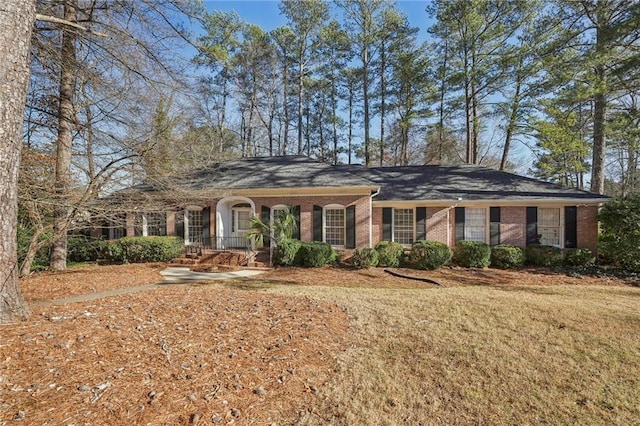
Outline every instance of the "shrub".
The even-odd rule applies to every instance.
[[[563,264],[563,253],[561,249],[557,247],[551,246],[534,244],[527,247],[526,250],[526,260],[528,264],[535,266],[545,266],[549,267],[560,266]]]
[[[304,267],[321,267],[336,260],[336,254],[333,248],[329,244],[322,242],[304,242],[299,249],[296,258],[296,263]]]
[[[477,268],[485,268],[490,265],[491,255],[491,248],[487,243],[476,241],[458,241],[455,248],[453,260],[457,264],[464,267]]]
[[[413,244],[408,258],[409,264],[413,267],[420,269],[436,269],[447,264],[451,260],[453,253],[450,247],[443,243],[432,241],[418,241]]]
[[[180,255],[183,249],[183,240],[177,237],[161,236],[150,236],[148,237],[126,237],[113,241],[108,242],[103,251],[103,257],[110,261],[118,263],[164,262],[168,261]]]
[[[375,249],[369,248],[363,248],[354,250],[351,260],[353,266],[359,269],[362,269],[377,266],[379,262],[379,258],[378,253]]]
[[[581,267],[593,265],[595,262],[595,257],[592,252],[592,251],[586,248],[573,248],[569,249],[566,249],[564,255],[564,265],[569,266]]]
[[[273,261],[275,265],[280,266],[292,266],[296,264],[296,260],[298,252],[302,244],[299,240],[293,239],[288,239],[286,238],[279,241],[276,248],[274,253],[274,257]]]
[[[404,253],[404,249],[401,244],[394,242],[390,242],[384,241],[379,243],[374,247],[378,255],[378,265],[381,266],[396,267],[400,265]]]
[[[80,235],[78,236],[70,236],[67,241],[67,260],[74,262],[87,262],[96,261],[103,251],[104,247],[107,243],[102,240],[92,240],[85,237],[85,236]]]
[[[491,248],[491,265],[500,269],[513,269],[521,267],[525,261],[525,254],[523,249],[517,246],[507,245],[498,245]]]
[[[601,236],[599,245],[600,253],[603,257],[611,260],[630,272],[640,272],[640,195],[632,198],[615,199],[608,202],[603,206],[598,216],[601,224]]]

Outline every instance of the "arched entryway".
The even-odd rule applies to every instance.
[[[219,248],[244,248],[250,246],[246,236],[250,229],[250,222],[255,213],[255,205],[252,200],[246,197],[237,196],[223,198],[217,203],[216,210],[216,243]]]

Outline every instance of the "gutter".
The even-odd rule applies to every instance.
[[[381,188],[379,185],[375,191],[376,192],[372,192],[370,197],[369,214],[369,248],[373,248],[372,245],[372,216],[373,202],[373,198],[380,194]]]

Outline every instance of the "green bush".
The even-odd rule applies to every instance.
[[[286,239],[286,238],[279,241],[275,250],[273,259],[274,265],[281,266],[293,266],[296,264],[296,260],[298,252],[302,244],[301,241],[294,239]]]
[[[605,258],[621,266],[629,272],[640,272],[640,195],[632,198],[615,199],[606,203],[600,211],[598,218],[601,224],[601,233],[599,245],[600,254]]]
[[[592,251],[586,248],[573,248],[569,249],[566,249],[564,255],[564,266],[570,266],[581,267],[593,265],[595,262],[595,257],[592,252]]]
[[[549,267],[562,266],[564,259],[563,252],[559,247],[534,244],[527,247],[526,250],[526,259],[527,263],[533,266],[545,266]]]
[[[487,243],[476,241],[469,241],[463,240],[456,243],[453,259],[454,263],[460,266],[471,268],[485,268],[490,265],[491,257],[491,248]]]
[[[513,269],[521,267],[525,261],[525,254],[523,249],[517,246],[509,245],[498,245],[491,248],[491,266],[501,269]]]
[[[390,242],[384,241],[379,243],[374,247],[378,255],[378,266],[398,267],[400,265],[402,258],[404,254],[404,249],[402,245],[396,242]]]
[[[74,262],[87,262],[96,261],[103,251],[104,247],[107,243],[102,240],[91,240],[84,236],[80,235],[78,236],[69,236],[67,240],[67,260]]]
[[[377,266],[379,262],[379,258],[378,253],[375,249],[369,248],[363,248],[354,250],[351,262],[353,266],[359,269],[363,269]]]
[[[177,237],[161,236],[149,236],[147,237],[126,237],[113,241],[107,242],[102,253],[103,257],[110,261],[118,263],[166,262],[178,256],[182,253],[184,246],[183,240]]]
[[[410,266],[420,269],[436,269],[447,264],[451,260],[453,253],[450,247],[443,243],[432,241],[417,241],[412,246],[408,259]]]
[[[305,242],[301,244],[296,257],[296,263],[304,267],[320,267],[335,261],[336,257],[335,251],[329,244],[322,242]]]

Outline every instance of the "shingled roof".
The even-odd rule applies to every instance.
[[[355,173],[370,180],[380,186],[380,192],[374,200],[427,200],[431,201],[442,200],[499,200],[556,199],[573,199],[587,201],[605,201],[607,197],[590,192],[562,186],[489,168],[473,165],[438,166],[432,165],[416,166],[383,167],[364,169],[353,168]]]
[[[390,201],[509,200],[560,199],[564,200],[571,199],[584,202],[605,202],[609,197],[597,194],[475,165],[438,166],[434,165],[367,168],[361,165],[342,165],[334,166],[303,156],[275,156],[271,157],[251,157],[212,164],[176,178],[171,183],[187,190],[224,190],[278,188],[320,188],[357,187],[375,192],[380,189],[373,201]],[[149,185],[137,185],[121,192],[152,192],[156,189]]]
[[[366,178],[350,172],[346,168],[337,167],[317,161],[305,156],[275,156],[273,157],[250,157],[213,164],[178,179],[177,183],[194,190],[203,189],[225,189],[290,188],[347,187],[365,187],[375,189],[377,185]]]

